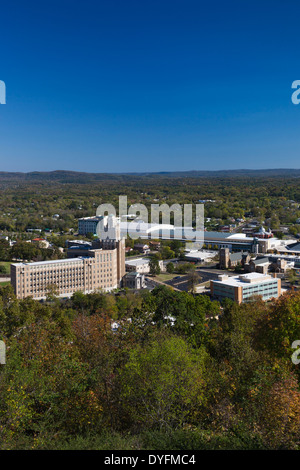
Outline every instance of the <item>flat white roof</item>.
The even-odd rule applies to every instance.
[[[76,258],[70,258],[55,260],[42,261],[34,262],[16,263],[12,263],[13,266],[32,266],[45,265],[63,263],[68,263],[77,262],[87,258],[88,257],[78,257]]]
[[[131,222],[121,222],[120,225],[121,232],[127,232],[134,231],[140,232],[146,234],[148,234],[154,231],[166,230],[171,231],[169,230],[174,230],[174,225],[164,224],[156,224],[146,223],[142,221],[133,221]]]
[[[150,260],[147,258],[136,258],[138,259],[126,260],[125,259],[125,264],[133,266],[142,265],[148,263],[149,263]]]
[[[266,275],[259,273],[253,272],[255,273],[249,273],[242,275],[228,277],[228,279],[222,280],[214,280],[211,282],[226,285],[227,285],[235,287],[246,287],[269,282],[276,279],[276,278],[271,277],[270,275]]]
[[[288,261],[289,259],[295,261],[300,261],[300,256],[296,255],[286,254],[282,255],[278,254],[268,254],[268,257],[272,258],[276,258],[286,260]]]
[[[247,237],[245,233],[229,233],[228,237],[226,237],[230,240],[241,239],[244,241],[253,241],[253,237]]]
[[[84,221],[99,221],[104,217],[100,216],[89,216],[91,217],[86,217],[80,218],[77,220]]]
[[[146,235],[152,233],[156,233],[158,236],[161,231],[163,236],[165,230],[165,235],[167,235],[169,231],[174,231],[174,235],[180,237],[182,236],[182,231],[184,231],[185,235],[197,236],[201,239],[203,238],[207,240],[220,240],[218,239],[236,241],[240,240],[243,242],[249,242],[253,241],[253,237],[248,237],[243,233],[226,233],[222,232],[200,231],[196,231],[191,227],[182,227],[176,226],[169,224],[158,224],[148,223],[141,221],[135,221],[131,222],[121,222],[120,225],[121,233],[125,234],[124,233],[132,231],[139,231],[142,235]]]
[[[196,251],[188,251],[185,253],[185,257],[188,258],[194,258],[205,259],[214,257],[217,254],[214,252],[208,252],[200,251],[194,250]]]
[[[68,240],[68,242],[79,244],[87,244],[91,246],[92,244],[91,242],[83,240]]]

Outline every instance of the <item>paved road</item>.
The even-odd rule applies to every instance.
[[[146,278],[146,288],[149,290],[153,290],[156,286],[161,285],[165,285],[166,283],[167,282],[162,282],[157,280],[149,279],[151,278]],[[175,287],[177,286],[171,286],[175,289],[173,290],[182,290],[182,289]]]

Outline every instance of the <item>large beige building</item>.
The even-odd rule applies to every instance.
[[[11,280],[16,296],[21,299],[30,296],[36,299],[44,299],[52,286],[55,286],[60,297],[70,297],[75,291],[81,291],[84,293],[90,293],[99,290],[109,291],[120,287],[121,281],[125,273],[125,240],[120,238],[118,227],[115,226],[116,222],[116,218],[108,218],[107,226],[110,228],[104,232],[99,242],[99,248],[95,249],[87,250],[86,255],[81,257],[58,260],[27,263],[16,263],[11,265]]]

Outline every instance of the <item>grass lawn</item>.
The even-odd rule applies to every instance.
[[[162,273],[160,274],[155,276],[154,279],[158,279],[156,280],[163,282],[168,281],[180,275],[176,274]]]
[[[196,286],[198,287],[199,286],[203,287],[204,286],[209,287],[210,285],[210,281],[204,281],[206,282],[201,282]]]
[[[2,287],[12,284],[8,281],[1,282],[1,281],[0,279],[0,287]]]
[[[5,270],[6,271],[0,274],[6,274],[10,275],[10,268],[11,262],[4,261],[0,261],[0,266],[4,266]]]

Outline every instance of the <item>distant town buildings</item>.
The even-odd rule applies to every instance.
[[[253,236],[258,238],[267,239],[274,237],[271,231],[272,230],[266,231],[263,226],[262,225],[258,231],[253,233]]]
[[[40,237],[32,239],[32,243],[33,243],[37,245],[41,248],[47,248],[51,245],[50,244],[46,239],[42,238],[38,238]]]
[[[148,244],[152,240],[171,239],[185,241],[189,241],[189,236],[194,236],[198,241],[203,240],[204,245],[209,249],[214,248],[214,249],[227,248],[231,251],[246,251],[250,253],[267,253],[268,250],[275,249],[279,246],[285,246],[285,242],[274,237],[270,231],[267,232],[262,226],[257,232],[253,227],[249,233],[233,233],[229,230],[223,232],[219,231],[214,231],[194,232],[188,231],[188,236],[186,236],[184,227],[176,227],[170,224],[156,224],[148,223],[140,220],[130,221],[120,221],[120,227],[121,233],[125,238],[127,235],[127,231],[131,229],[136,231],[141,239],[149,240]],[[86,235],[90,233],[97,234],[97,225],[102,220],[102,216],[81,218],[78,221],[78,233],[81,235]]]
[[[150,251],[149,245],[147,244],[139,243],[134,245],[134,250],[135,250],[142,254],[148,254]]]
[[[266,254],[270,252],[277,253],[300,255],[300,243],[292,239],[288,240],[284,240],[274,237],[271,231],[266,231],[262,226],[258,229],[256,224],[247,228],[242,228],[243,233],[238,233],[215,231],[193,232],[198,240],[203,240],[203,248],[210,250],[219,250],[222,248],[228,248],[230,253],[236,252],[240,252],[252,254]],[[140,242],[135,244],[135,249],[137,249],[142,253],[147,254],[149,248],[158,247],[161,239],[173,240],[188,241],[184,235],[184,228],[172,225],[147,223],[141,220],[130,221],[120,221],[120,231],[122,236],[127,237],[129,229],[136,230],[140,239],[144,239],[146,243],[144,244]],[[85,236],[89,233],[96,235],[98,223],[102,220],[102,216],[97,217],[87,217],[78,219],[78,233]],[[232,264],[236,263],[232,257],[230,262]]]
[[[51,287],[55,287],[60,297],[70,297],[76,291],[88,293],[98,290],[108,291],[124,286],[135,289],[143,288],[145,284],[145,274],[150,273],[150,258],[125,259],[125,236],[127,236],[128,222],[124,222],[112,215],[107,217],[86,217],[78,220],[78,233],[82,235],[101,233],[94,241],[68,240],[66,244],[67,252],[67,259],[29,263],[12,263],[11,268],[11,281],[18,298],[32,297],[36,299],[44,299]],[[202,236],[204,249],[186,250],[185,257],[191,261],[205,260],[213,257],[215,250],[219,250],[219,265],[221,269],[231,269],[241,265],[245,274],[238,276],[220,278],[211,282],[211,292],[214,298],[231,298],[239,302],[246,301],[254,295],[262,295],[265,300],[280,295],[281,290],[280,279],[269,276],[269,272],[282,273],[291,267],[300,268],[299,260],[300,244],[292,240],[279,240],[262,227],[253,234],[209,231],[203,231]],[[151,249],[159,247],[162,239],[174,239],[185,241],[184,228],[163,224],[149,224],[142,221],[133,221],[129,227],[133,228],[137,225],[139,238],[146,242],[136,242],[133,249],[147,255]],[[31,241],[45,248],[48,244],[47,239],[37,237]],[[164,261],[159,261],[160,269],[164,269]]]
[[[300,257],[295,255],[287,254],[278,254],[268,253],[264,255],[260,254],[255,256],[248,253],[240,252],[229,252],[229,248],[223,248],[219,250],[219,269],[231,269],[239,266],[245,273],[252,272],[257,272],[263,274],[269,273],[267,272],[284,274],[290,269],[298,269],[300,266]]]

